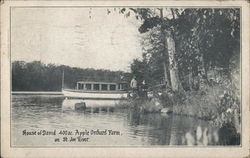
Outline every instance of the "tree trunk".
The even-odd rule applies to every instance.
[[[164,70],[164,81],[166,85],[166,88],[169,87],[167,88],[171,88],[171,85],[170,76],[168,72],[168,65],[165,61],[163,64]],[[164,57],[167,58],[166,54]]]
[[[163,63],[164,73],[164,82],[166,83],[164,83],[166,86],[166,92],[168,88],[172,88],[171,85],[171,81],[169,71],[168,55],[167,51],[166,38],[165,32],[163,28],[163,26],[161,26],[161,30],[163,37],[163,46],[164,44],[163,58],[165,59]],[[163,21],[163,9],[160,9],[160,15]]]
[[[167,52],[169,60],[169,68],[171,84],[172,90],[176,92],[181,90],[183,89],[181,84],[179,80],[178,74],[178,70],[176,61],[175,56],[176,53],[175,48],[175,41],[174,41],[170,31],[165,31],[165,45],[167,48]]]

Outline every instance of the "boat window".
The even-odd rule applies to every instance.
[[[99,84],[94,84],[94,90],[100,90]]]
[[[84,84],[78,83],[78,89],[84,89]]]
[[[86,88],[87,90],[91,90],[91,84],[86,84]]]
[[[111,84],[110,86],[110,90],[116,90],[116,85]]]
[[[123,90],[124,90],[128,89],[128,85],[127,84],[123,84]]]
[[[101,87],[102,90],[108,90],[108,85],[106,84],[102,84]]]

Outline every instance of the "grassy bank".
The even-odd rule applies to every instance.
[[[214,86],[207,86],[203,89],[197,91],[193,91],[185,92],[185,98],[182,102],[178,101],[173,103],[173,113],[180,115],[190,116],[209,121],[210,124],[219,128],[220,142],[221,145],[240,145],[241,128],[241,124],[240,101],[239,93],[236,87],[234,87],[231,85],[226,86],[221,84],[218,84]],[[173,97],[173,100],[176,100],[178,95]]]
[[[209,87],[208,85],[204,90],[186,92],[185,97],[187,98],[181,103],[174,104],[173,108],[173,112],[177,114],[198,117],[196,118],[205,119],[211,121],[214,125],[218,126],[222,126],[225,123],[230,123],[234,124],[236,128],[239,128],[240,112],[240,103],[239,98],[232,89],[226,89],[225,87],[221,86],[217,86]]]

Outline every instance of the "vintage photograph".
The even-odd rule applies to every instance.
[[[10,122],[10,147],[77,147],[81,148],[90,147],[191,147],[226,147],[231,146],[238,147],[242,146],[242,98],[241,75],[242,71],[241,34],[241,7],[127,7],[99,6],[92,7],[84,6],[78,7],[48,6],[38,7],[34,6],[20,7],[10,8],[10,37],[11,91]]]

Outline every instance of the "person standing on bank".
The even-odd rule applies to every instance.
[[[130,84],[131,89],[132,88],[133,93],[136,93],[137,91],[137,82],[135,78],[135,76],[134,76],[131,81]]]

